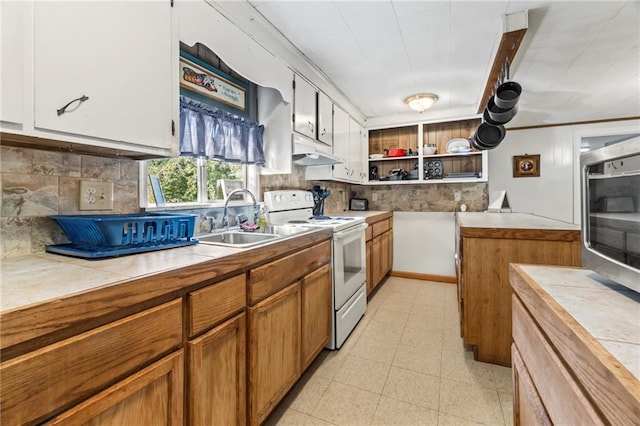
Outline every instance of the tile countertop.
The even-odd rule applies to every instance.
[[[580,231],[580,226],[570,223],[527,213],[494,213],[474,212],[462,213],[458,212],[455,217],[461,227],[470,228],[481,228],[486,229],[491,228],[504,229],[502,228],[517,229],[563,230],[575,230]]]
[[[330,216],[337,216],[360,217],[364,217],[366,221],[371,223],[384,218],[392,216],[393,212],[391,211],[373,211],[369,210],[365,211],[358,211],[348,210],[350,211],[332,212],[326,213]]]
[[[602,345],[619,363],[635,376],[637,382],[640,376],[640,294],[589,270],[535,265],[517,265],[517,268],[532,279],[542,291],[549,295],[556,303],[549,306],[556,311],[562,310],[570,315],[576,322],[578,327],[582,327],[588,333],[588,337]],[[523,288],[517,284],[513,286],[517,293]],[[609,369],[616,370],[616,365],[609,365]],[[574,330],[577,336],[581,331]]]
[[[292,242],[281,245],[283,242],[298,238],[305,239],[296,236],[253,248],[243,249],[201,244],[119,257],[96,260],[89,260],[48,253],[43,253],[0,260],[0,313],[4,314],[8,312],[33,306],[49,301],[58,300],[111,286],[122,284],[189,267],[200,266],[213,262],[212,266],[221,262],[230,263],[229,267],[243,268],[251,264],[277,254],[278,248],[289,250],[297,244]],[[251,250],[253,255],[247,257],[244,253]],[[317,234],[324,231],[316,231],[312,234]],[[227,269],[220,268],[222,273]]]

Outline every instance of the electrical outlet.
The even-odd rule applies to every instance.
[[[113,182],[80,181],[80,185],[79,210],[113,210]]]
[[[377,201],[377,194],[376,192],[372,192],[372,201]]]
[[[454,201],[460,201],[461,199],[461,192],[457,191],[455,192],[454,193]]]

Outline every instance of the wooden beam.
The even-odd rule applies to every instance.
[[[505,63],[512,64],[515,56],[527,30],[527,28],[517,30],[503,33],[485,88],[479,105],[477,113],[483,113],[489,99],[494,93],[502,71],[504,70]]]

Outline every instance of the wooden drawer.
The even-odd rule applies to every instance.
[[[214,284],[199,290],[189,293],[188,298],[188,336],[191,338],[210,328],[221,321],[242,310],[246,305],[246,277],[244,273]]]
[[[269,263],[251,270],[249,273],[249,304],[252,305],[266,297],[288,286],[288,285],[331,261],[331,242],[327,241]]]
[[[513,337],[514,343],[522,358],[523,362],[531,377],[534,385],[553,423],[561,425],[574,425],[583,424],[598,425],[604,423],[571,373],[565,366],[520,301],[517,296],[513,295],[512,300],[513,324]]]
[[[373,233],[372,229],[373,229],[371,225],[369,225],[365,230],[365,239],[366,241],[370,241],[371,240],[373,236],[372,233]]]
[[[372,225],[372,237],[374,238],[387,231],[391,228],[391,219],[387,219],[377,222]]]
[[[1,382],[0,387],[0,423],[9,425],[29,423],[43,420],[48,416],[83,400],[133,372],[144,365],[177,348],[182,344],[182,302],[178,299],[164,304],[12,359],[0,365]]]

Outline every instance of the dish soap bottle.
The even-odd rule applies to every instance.
[[[258,222],[257,224],[262,231],[263,233],[266,229],[267,225],[266,214],[263,207],[262,208],[261,206],[260,211],[258,218]]]

